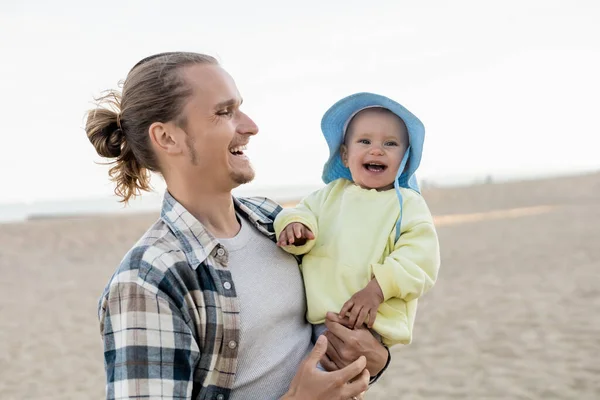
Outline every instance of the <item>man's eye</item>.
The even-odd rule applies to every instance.
[[[222,116],[231,116],[233,113],[234,112],[230,109],[226,109],[228,110],[224,110],[217,112],[217,115]]]

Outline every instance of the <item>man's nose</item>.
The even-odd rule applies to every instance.
[[[252,135],[256,135],[258,133],[259,129],[258,127],[251,118],[242,112],[240,111],[241,116],[240,123],[238,126],[238,132],[242,134]]]

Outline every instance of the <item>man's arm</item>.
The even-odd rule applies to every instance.
[[[107,399],[192,399],[193,372],[200,355],[199,349],[190,329],[185,323],[179,310],[167,298],[161,297],[135,283],[129,282],[115,282],[103,300],[100,311],[101,332],[103,337],[105,365],[107,383],[106,392]]]

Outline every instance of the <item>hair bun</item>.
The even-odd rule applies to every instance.
[[[116,121],[106,126],[100,133],[104,139],[104,143],[102,147],[104,154],[99,154],[105,157],[117,158],[121,155],[121,151],[124,140],[124,135],[121,128]]]
[[[99,108],[89,112],[86,127],[86,132],[89,140],[92,144],[99,155],[106,158],[117,158],[121,155],[125,137],[122,128],[119,123],[119,117],[117,113],[107,109]]]

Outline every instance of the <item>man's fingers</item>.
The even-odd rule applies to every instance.
[[[345,317],[348,312],[352,309],[352,307],[354,304],[352,300],[349,300],[345,302],[339,314],[340,316]]]
[[[335,336],[343,342],[345,337],[346,339],[349,335],[350,331],[351,328],[347,327],[346,326],[339,323],[340,322],[335,322],[328,318],[325,320],[325,324],[328,330],[329,331]]]
[[[352,380],[361,374],[365,370],[366,364],[366,360],[365,356],[360,356],[359,358],[344,368],[338,371],[331,373],[335,374],[339,374],[343,380],[343,382],[348,382]],[[361,391],[353,395],[361,393]],[[367,378],[367,385],[368,383],[368,376]]]
[[[342,348],[341,341],[337,338],[329,331],[325,333],[328,340],[328,344],[326,353],[330,360],[340,369],[344,367],[346,363],[344,363],[340,355],[337,350],[337,348]]]
[[[327,354],[325,354],[321,359],[321,364],[326,371],[336,371],[340,369],[340,367],[329,358]]]
[[[341,315],[339,315],[333,312],[328,312],[326,315],[326,320],[328,320],[334,323],[337,323],[342,325],[348,328],[351,328],[349,321],[349,318],[345,317],[341,317]]]
[[[328,349],[332,348],[333,347],[335,349],[344,347],[343,346],[344,342],[333,334],[331,331],[327,331],[325,334],[328,340]]]
[[[355,396],[359,396],[359,395],[367,390],[370,378],[368,369],[363,369],[361,374],[357,376],[355,380],[347,384],[344,389],[345,393],[343,394],[343,398],[347,398],[351,399]]]
[[[328,343],[327,339],[324,335],[320,335],[317,340],[312,350],[307,358],[307,362],[311,368],[316,368],[319,362],[327,350],[327,343]]]

